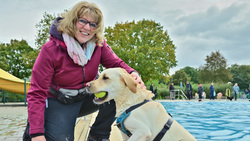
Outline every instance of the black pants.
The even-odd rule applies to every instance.
[[[192,99],[192,91],[187,91],[187,97],[189,100]]]
[[[47,141],[74,141],[74,132],[75,124],[77,117],[79,117],[87,115],[92,113],[98,110],[99,108],[99,111],[95,121],[90,131],[90,135],[93,136],[103,138],[109,138],[111,130],[111,126],[115,119],[115,102],[113,101],[104,104],[99,106],[95,104],[92,102],[94,97],[94,95],[92,95],[87,97],[82,101],[67,105],[61,103],[56,99],[52,98],[48,98],[48,106],[45,110],[45,123],[44,127],[45,131],[45,137]],[[29,129],[29,123],[28,123],[23,137],[24,137],[23,141],[27,141],[30,140]]]
[[[237,93],[235,92],[234,91],[235,95],[235,100],[237,100]]]
[[[202,93],[201,92],[197,93],[199,94],[199,99],[202,99]]]
[[[212,91],[210,91],[210,100],[213,99],[214,101],[214,92]]]

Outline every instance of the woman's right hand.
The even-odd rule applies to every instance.
[[[41,136],[34,137],[30,140],[33,141],[46,141],[45,137],[43,135]]]

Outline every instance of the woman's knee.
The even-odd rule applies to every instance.
[[[97,104],[93,103],[94,95],[90,95],[90,96],[85,98],[81,106],[81,108],[79,112],[78,117],[86,116],[87,115],[97,111],[99,108],[99,106]]]

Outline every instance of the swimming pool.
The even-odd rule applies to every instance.
[[[168,113],[170,113],[176,121],[177,121],[195,137],[199,141],[250,141],[250,101],[206,101],[202,102],[190,101],[186,101],[184,102],[160,102],[164,106]]]

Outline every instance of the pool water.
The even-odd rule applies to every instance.
[[[184,102],[161,102],[167,111],[167,112],[171,114],[176,121],[177,121],[187,130],[199,141],[250,141],[250,101],[206,101],[202,102],[192,101],[186,101]]]

